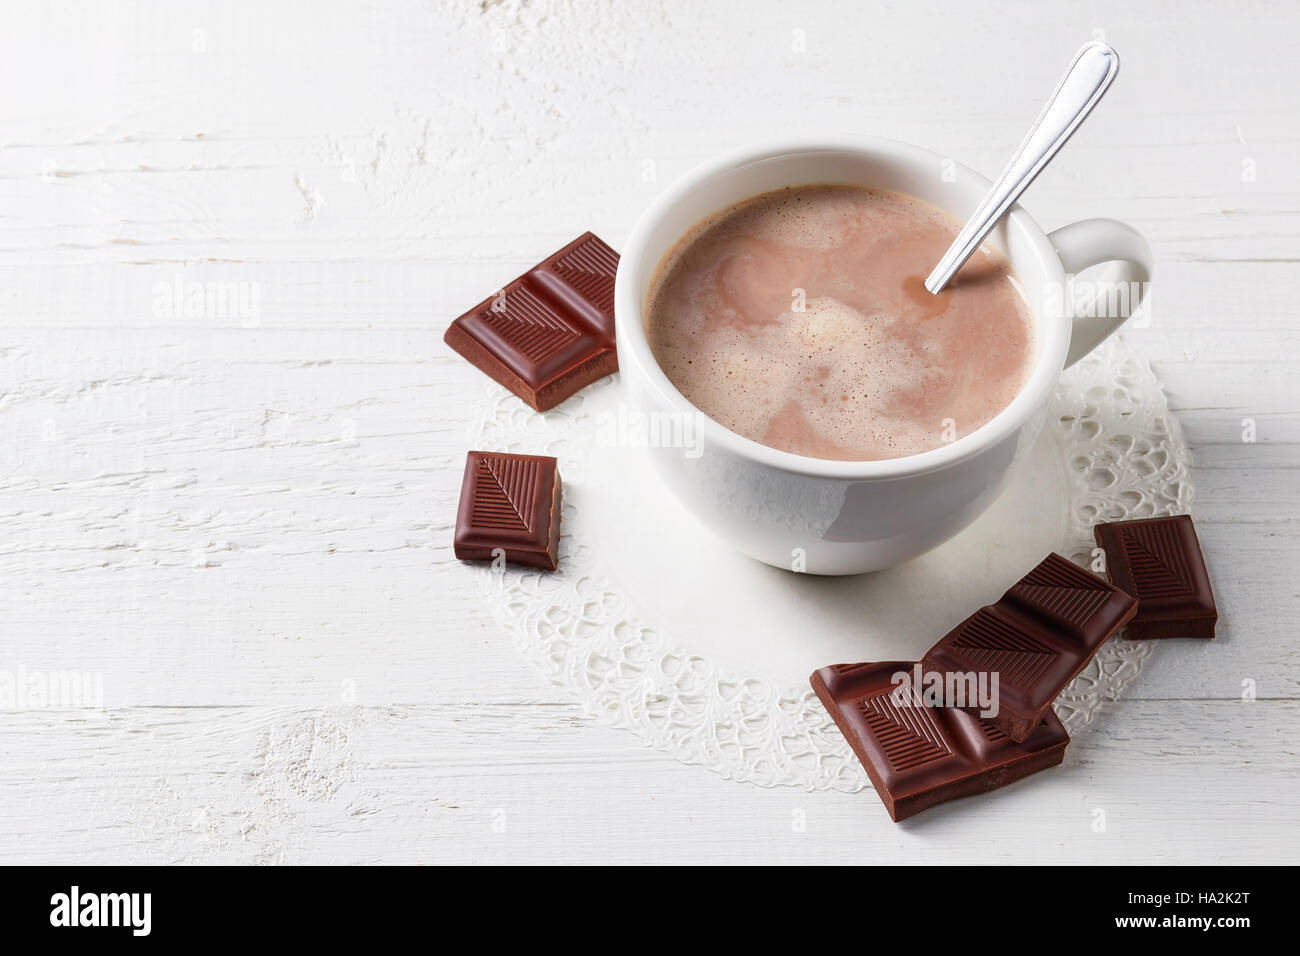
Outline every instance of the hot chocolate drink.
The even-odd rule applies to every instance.
[[[926,292],[922,281],[956,235],[960,225],[936,208],[906,195],[845,185],[809,185],[768,192],[739,203],[698,224],[663,258],[650,285],[646,322],[649,344],[667,377],[693,406],[738,434],[781,450],[815,458],[856,461],[898,458],[933,449],[975,430],[1007,406],[1025,383],[1036,351],[1030,310],[1006,260],[982,247],[938,297]]]

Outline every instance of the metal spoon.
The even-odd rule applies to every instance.
[[[1116,51],[1102,41],[1091,41],[1080,49],[1022,143],[991,189],[925,282],[925,289],[937,296],[989,233],[1007,214],[1020,196],[1063,146],[1108,90],[1119,70],[1119,59]]]

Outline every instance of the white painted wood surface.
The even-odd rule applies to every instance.
[[[7,106],[0,120],[0,583],[0,672],[85,670],[103,675],[103,712],[11,701],[0,717],[0,860],[40,862],[1215,862],[1295,861],[1300,844],[1297,513],[1300,241],[1300,73],[1292,53],[1300,9],[1265,3],[921,3],[552,3],[136,2],[35,4],[9,13],[0,65]],[[855,130],[918,141],[991,174],[1016,143],[1075,48],[1100,29],[1125,63],[1109,99],[1024,201],[1047,227],[1095,214],[1126,219],[1150,236],[1158,261],[1152,326],[1128,334],[1154,362],[1195,450],[1198,518],[1223,615],[1218,641],[1164,646],[1061,768],[989,799],[952,804],[895,827],[872,795],[810,794],[733,784],[654,753],[595,723],[520,663],[510,641],[472,599],[476,587],[449,549],[460,471],[484,379],[440,343],[448,319],[586,227],[619,246],[643,205],[676,174],[721,150],[781,133]],[[170,308],[163,291],[177,282],[250,283],[257,314]],[[1254,420],[1258,441],[1242,443],[1243,419]],[[1243,680],[1255,680],[1258,700],[1241,701]]]

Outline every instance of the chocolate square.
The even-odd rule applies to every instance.
[[[454,552],[461,560],[492,560],[499,551],[507,561],[550,570],[557,568],[560,525],[561,482],[557,461],[554,457],[472,451],[467,456],[454,537]]]
[[[1134,639],[1192,638],[1211,639],[1215,633],[1217,611],[1202,551],[1191,519],[1187,514],[1100,524],[1094,528],[1095,539],[1106,555],[1108,573],[1112,582],[1138,599],[1138,612],[1127,626],[1126,635]]]
[[[990,719],[995,726],[1016,741],[1024,741],[1039,724],[1063,688],[1087,665],[1098,649],[1134,615],[1138,604],[1130,595],[1057,554],[1052,554],[1011,587],[996,604],[981,608],[938,641],[923,657],[924,670],[964,674],[997,673],[999,683],[998,714]]]
[[[452,322],[443,340],[469,361],[539,411],[550,409],[589,383],[617,371],[613,295],[619,255],[589,231]]]
[[[1070,737],[1057,717],[1050,709],[1024,742],[1015,742],[989,722],[956,707],[923,707],[913,690],[898,691],[892,677],[900,672],[913,673],[914,664],[908,661],[834,665],[814,672],[809,682],[862,763],[892,819],[896,822],[942,802],[995,789],[1061,762]]]

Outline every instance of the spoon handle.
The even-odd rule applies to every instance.
[[[1005,216],[1024,191],[1061,148],[1102,98],[1119,71],[1118,54],[1104,42],[1093,41],[1084,45],[1078,52],[1024,140],[991,189],[925,282],[926,289],[934,295],[942,290],[988,234]]]

